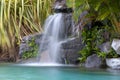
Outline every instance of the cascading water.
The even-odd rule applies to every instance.
[[[44,62],[44,63],[48,62],[55,63],[57,62],[57,58],[59,54],[60,47],[61,41],[65,39],[66,37],[65,29],[65,25],[64,21],[65,22],[63,17],[65,16],[61,13],[56,13],[56,14],[49,16],[45,23],[44,29],[45,31],[42,39],[42,43],[40,47],[40,55],[45,54],[47,54],[43,56],[47,56],[47,57],[43,59],[41,55],[40,58],[41,56],[40,62]]]
[[[61,63],[65,63],[67,62],[66,59],[65,55],[67,54],[64,54],[63,43],[69,40],[71,40],[67,37],[72,35],[71,34],[73,33],[74,28],[73,24],[72,15],[71,13],[73,12],[72,8],[67,8],[66,4],[66,0],[56,0],[55,2],[54,9],[53,7],[55,14],[51,15],[46,19],[44,27],[44,32],[45,33],[41,34],[42,38],[42,41],[40,36],[40,40],[39,44],[40,46],[38,54],[37,59],[35,59],[35,63],[33,63],[31,64],[31,61],[30,64],[28,64],[28,63],[25,65],[31,65],[31,66],[33,65],[48,66],[48,65],[53,66],[59,65],[60,67]]]
[[[72,20],[70,12],[71,14],[72,10],[71,8],[67,8],[66,4],[66,0],[57,0],[55,1],[54,10],[55,14],[52,15],[47,18],[45,22],[44,28],[44,32],[42,38],[42,40],[40,46],[38,58],[40,61],[40,63],[59,63],[61,58],[60,55],[61,55],[60,51],[61,52],[60,50],[61,44],[64,40],[66,40],[68,36],[71,32],[72,28],[71,29],[72,24]]]
[[[64,11],[66,12],[61,11],[63,9],[60,9],[60,12],[59,11],[54,14],[49,16],[46,20],[44,26],[44,32],[45,33],[41,34],[42,38],[42,41],[41,39],[39,43],[40,45],[39,52],[37,53],[39,53],[36,59],[35,58],[35,62],[34,60],[24,62],[22,63],[26,63],[28,64],[24,64],[22,65],[31,66],[38,66],[36,65],[40,66],[38,65],[43,66],[64,66],[60,63],[65,63],[66,61],[65,59],[61,57],[61,45],[62,43],[67,41],[68,40],[68,36],[70,36],[72,32],[73,24],[71,12],[73,11],[71,11],[73,9],[70,8],[66,8],[66,10],[70,10],[70,11]],[[63,60],[64,62],[61,61]]]

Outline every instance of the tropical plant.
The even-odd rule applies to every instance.
[[[68,0],[68,4],[69,6],[74,8],[74,17],[76,21],[78,20],[78,16],[84,11],[87,10],[89,12],[87,16],[86,17],[92,20],[98,21],[99,19],[99,21],[107,19],[112,23],[112,27],[113,26],[116,33],[120,34],[120,0],[115,0],[117,1],[111,0]]]
[[[8,58],[15,56],[15,55],[17,51],[16,50],[16,46],[21,43],[20,42],[23,36],[24,36],[38,32],[42,32],[42,26],[46,17],[51,13],[51,11],[53,0],[0,0],[0,51],[1,49],[0,54],[0,58],[1,58],[7,55],[7,57],[10,57]]]
[[[101,52],[99,48],[97,47],[100,45],[104,42],[106,42],[106,37],[105,39],[103,35],[105,34],[103,33],[109,31],[107,27],[106,29],[107,25],[105,28],[105,26],[101,26],[101,28],[100,28],[97,26],[91,26],[94,28],[90,28],[88,31],[88,28],[84,28],[82,31],[82,38],[83,42],[85,45],[85,46],[79,53],[81,56],[81,58],[78,58],[83,62],[84,62],[88,56],[93,55],[91,54],[96,54],[101,57],[105,59],[106,55],[105,56],[103,55],[107,53],[104,52]]]
[[[116,52],[112,47],[108,54],[106,54],[106,57],[109,58],[116,58],[120,57],[120,55],[116,53]]]
[[[84,41],[86,45],[84,49],[81,51],[80,52],[83,58],[80,58],[80,60],[84,61],[87,57],[88,56],[95,52],[96,53],[101,56],[105,58],[106,55],[104,55],[105,53],[99,51],[96,46],[105,41],[101,37],[105,35],[106,34],[102,35],[98,35],[103,33],[100,32],[107,32],[104,30],[107,30],[111,35],[109,39],[116,37],[120,37],[120,0],[115,0],[117,1],[111,0],[68,0],[68,5],[69,7],[73,7],[74,11],[73,15],[76,22],[77,22],[81,24],[81,23],[78,17],[83,11],[87,11],[88,12],[82,19],[86,18],[87,19],[89,20],[85,22],[84,25],[77,26],[78,28],[76,29],[81,29],[76,31],[81,31],[82,29],[82,33],[83,41]],[[98,29],[102,27],[101,26],[97,26],[96,30],[95,28],[90,29],[88,26],[89,30],[84,30],[86,24],[97,22],[97,21],[101,22],[105,22],[106,23],[103,27],[103,29]],[[113,51],[111,54],[115,55],[114,54]],[[92,25],[91,27],[93,27]]]
[[[26,59],[34,57],[36,57],[38,53],[39,47],[35,42],[35,39],[33,37],[31,40],[27,42],[28,45],[30,49],[29,51],[24,51],[22,55],[21,54],[22,59]]]

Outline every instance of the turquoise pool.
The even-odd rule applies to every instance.
[[[120,71],[116,70],[100,69],[86,69],[75,67],[47,67],[41,66],[43,67],[37,66],[25,66],[9,65],[0,65],[0,80],[120,80]]]

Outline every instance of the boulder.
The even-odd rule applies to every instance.
[[[69,64],[78,64],[78,58],[81,56],[78,54],[79,50],[73,49],[64,49],[66,50],[63,49],[61,53],[62,53],[61,57],[62,61],[62,63]],[[63,61],[64,61],[64,62],[63,63]]]
[[[29,51],[33,48],[30,46],[29,46],[28,42],[32,41],[34,39],[35,44],[39,46],[41,43],[40,41],[42,40],[42,34],[36,34],[32,35],[26,36],[22,38],[22,41],[20,45],[19,51],[19,55],[22,55],[24,52]]]
[[[32,41],[32,39],[35,39],[35,43],[38,44],[39,44],[42,39],[42,35],[44,34],[40,34],[38,33],[36,34],[25,36],[22,38],[22,43],[27,43],[28,41]]]
[[[80,49],[81,51],[82,49],[84,46],[84,45],[81,40],[81,38],[74,38],[70,39],[62,43],[61,48],[61,52],[60,50],[61,55],[62,63],[66,63],[67,62],[69,64],[78,64],[79,63],[78,60],[79,56],[80,57],[79,53]]]
[[[99,46],[99,47],[101,51],[102,52],[109,53],[111,48],[111,46],[110,42],[106,42],[102,44]]]
[[[82,43],[82,39],[80,38],[71,38],[65,41],[61,44],[61,48],[66,49],[79,49],[83,48],[84,44]]]
[[[107,66],[113,69],[120,69],[120,58],[107,58],[106,61]]]
[[[55,9],[66,8],[67,7],[66,2],[66,0],[55,0],[55,2],[53,8]]]
[[[96,54],[94,54],[88,57],[87,58],[86,62],[85,63],[85,67],[88,68],[100,68],[102,65],[102,58],[98,57],[98,55]]]
[[[70,39],[63,41],[63,43],[61,45],[60,54],[57,59],[59,63],[66,64],[66,63],[69,64],[78,64],[78,58],[80,57],[79,52],[84,46],[84,44],[82,42],[81,38],[70,38]],[[21,40],[23,40],[20,45],[19,53],[21,56],[24,52],[29,51],[33,48],[27,44],[29,43],[27,42],[32,41],[33,38],[34,40],[36,45],[40,46],[41,43],[43,43],[42,40],[42,34],[34,34],[36,35],[31,35],[23,37],[23,39]],[[45,59],[48,58],[47,60],[47,62],[49,58],[48,57],[49,56],[45,56],[48,54],[44,54],[40,56],[45,58]],[[48,41],[44,41],[45,45],[47,42]],[[45,51],[44,49],[43,52]],[[43,58],[41,58],[42,59],[43,61]]]
[[[116,53],[120,55],[120,39],[113,39],[112,43],[111,47],[112,45],[112,47],[116,52]]]

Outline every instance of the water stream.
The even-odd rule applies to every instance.
[[[63,41],[68,38],[66,37],[68,36],[66,30],[67,30],[66,27],[67,29],[66,25],[65,16],[63,13],[56,13],[52,15],[47,18],[45,22],[44,29],[44,34],[42,38],[42,43],[40,47],[39,54],[40,52],[39,58],[40,56],[40,62],[43,63],[58,63],[59,57],[58,57],[60,54],[60,48],[62,41]]]

